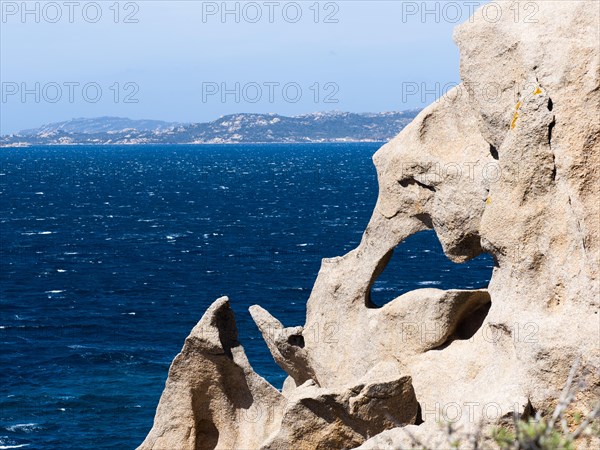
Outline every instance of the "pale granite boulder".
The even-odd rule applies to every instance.
[[[460,51],[462,83],[424,110],[403,131],[374,155],[380,196],[358,247],[342,257],[324,259],[308,302],[305,326],[286,328],[261,307],[253,306],[250,311],[276,361],[289,374],[281,394],[252,371],[238,342],[226,300],[217,300],[194,330],[172,366],[152,430],[141,448],[215,448],[312,449],[341,448],[388,449],[408,448],[418,441],[445,448],[444,431],[436,424],[452,422],[467,436],[481,425],[486,429],[511,419],[514,413],[524,418],[553,407],[575,359],[582,361],[575,378],[581,390],[571,408],[588,411],[600,397],[600,101],[600,1],[534,1],[535,14],[515,16],[515,1],[495,1],[502,14],[493,21],[480,10],[454,33]],[[371,286],[389,263],[395,248],[411,235],[427,229],[434,230],[448,258],[460,263],[487,252],[496,261],[488,289],[462,290],[421,289],[403,294],[383,306],[372,303]],[[252,421],[238,419],[253,408],[264,413]],[[207,338],[201,330],[214,330]]]

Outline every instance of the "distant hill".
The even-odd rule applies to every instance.
[[[320,112],[290,117],[274,114],[251,114],[247,113],[227,115],[209,123],[193,123],[189,124],[173,123],[155,120],[133,120],[125,118],[115,117],[82,118],[44,125],[35,129],[24,130],[12,135],[0,136],[0,146],[56,145],[75,144],[192,144],[215,143],[285,143],[386,141],[392,138],[418,114],[419,109],[400,112],[368,113]]]
[[[47,134],[59,132],[88,134],[121,131],[129,129],[135,129],[139,131],[163,131],[180,124],[155,120],[134,120],[126,118],[116,117],[104,116],[95,118],[75,118],[67,121],[48,124],[42,126],[38,128],[23,130],[17,134],[21,136],[31,136]]]

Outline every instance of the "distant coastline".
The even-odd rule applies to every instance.
[[[400,132],[420,112],[419,108],[406,111],[375,113],[321,112],[295,116],[285,116],[274,114],[253,114],[247,113],[228,115],[211,122],[182,124],[151,120],[134,120],[117,117],[81,118],[50,124],[0,137],[0,147],[8,148],[47,145],[94,145],[199,144],[258,144],[337,143],[386,142]]]
[[[385,144],[388,140],[348,140],[346,141],[317,141],[295,142],[218,142],[220,143],[210,142],[180,143],[132,143],[128,142],[122,143],[59,143],[37,144],[21,143],[15,144],[0,144],[0,149],[12,149],[36,147],[120,147],[147,146],[225,146],[240,146],[291,145],[324,145],[347,144]]]

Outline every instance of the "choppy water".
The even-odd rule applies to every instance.
[[[377,198],[377,183],[371,157],[379,144],[330,144],[320,145],[129,146],[125,147],[37,147],[0,150],[0,449],[13,448],[134,448],[149,430],[171,360],[180,349],[185,338],[211,301],[222,295],[229,295],[236,313],[241,341],[256,371],[279,387],[285,376],[272,360],[246,309],[257,302],[289,326],[304,324],[305,305],[322,258],[342,255],[357,245]],[[393,261],[372,290],[375,303],[381,304],[408,290],[426,286],[444,288],[477,288],[487,286],[493,261],[485,256],[459,266],[448,261],[432,231],[411,237],[397,249]]]

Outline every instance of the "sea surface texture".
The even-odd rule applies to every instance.
[[[149,431],[170,364],[194,325],[214,299],[228,294],[236,315],[241,341],[255,370],[279,388],[286,376],[273,361],[246,309],[259,303],[287,326],[304,325],[305,305],[323,257],[341,256],[356,246],[375,206],[378,188],[371,156],[381,144],[270,145],[138,146],[67,146],[0,149],[0,449],[74,449],[135,448]],[[379,306],[410,290],[423,287],[450,288],[484,288],[488,283],[494,263],[485,255],[462,265],[454,264],[445,257],[434,232],[421,232],[402,243],[373,289],[373,301]]]

